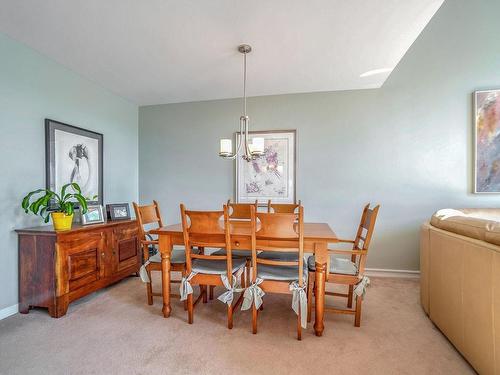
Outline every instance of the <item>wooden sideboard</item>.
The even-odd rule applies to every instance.
[[[85,226],[75,225],[69,231],[55,231],[52,226],[46,226],[16,230],[19,237],[19,307],[20,313],[28,313],[31,307],[46,307],[51,317],[57,318],[66,315],[69,303],[77,299],[138,272],[143,260],[139,250],[138,227],[135,220],[125,220]]]

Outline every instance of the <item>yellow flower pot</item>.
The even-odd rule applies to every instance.
[[[53,223],[54,229],[57,230],[70,230],[72,226],[73,214],[69,215],[64,214],[66,213],[60,212],[52,212],[51,215]]]

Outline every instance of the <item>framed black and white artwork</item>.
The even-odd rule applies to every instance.
[[[70,183],[76,183],[80,186],[83,196],[89,199],[89,204],[103,204],[103,135],[98,133],[49,119],[45,119],[45,124],[46,146],[46,187],[54,192],[59,193],[63,185]]]

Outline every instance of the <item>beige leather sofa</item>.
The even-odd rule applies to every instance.
[[[459,210],[445,209],[435,213],[430,222],[422,225],[420,243],[421,279],[421,304],[429,317],[480,374],[493,374],[500,375],[500,209],[463,209]]]

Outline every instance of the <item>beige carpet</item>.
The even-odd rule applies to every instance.
[[[365,300],[361,328],[354,328],[352,316],[326,315],[324,336],[320,338],[313,335],[312,325],[305,331],[302,342],[296,341],[296,319],[290,307],[291,297],[270,295],[264,296],[265,308],[259,318],[259,331],[257,335],[251,335],[250,312],[237,312],[232,330],[227,330],[224,304],[216,300],[196,308],[194,325],[187,325],[185,312],[178,299],[174,300],[172,316],[165,320],[161,314],[161,302],[158,298],[153,307],[146,304],[145,288],[138,278],[131,277],[111,287],[71,304],[67,316],[52,320],[44,310],[35,310],[26,315],[16,315],[0,321],[0,374],[267,374],[467,374],[475,372],[426,317],[418,303],[418,281],[406,279],[373,278]]]

